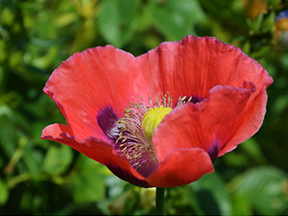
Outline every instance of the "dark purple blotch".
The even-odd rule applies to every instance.
[[[156,171],[159,165],[158,161],[150,156],[150,158],[145,160],[142,159],[143,160],[139,166],[134,166],[132,165],[136,171],[138,171],[142,176],[146,178],[150,176],[150,175]],[[139,161],[141,161],[141,159],[140,157]]]
[[[219,151],[219,147],[218,140],[216,140],[210,148],[209,147],[208,153],[211,159],[212,163],[214,163],[218,156]]]
[[[205,99],[201,97],[200,98],[197,94],[196,97],[194,94],[189,102],[192,103],[193,103],[195,104],[200,102]],[[187,102],[188,102],[188,101],[191,96],[190,97],[186,97],[184,101]]]
[[[115,123],[119,120],[119,118],[112,108],[112,107],[107,106],[99,110],[99,111],[96,117],[97,118],[97,122],[99,126],[103,132],[109,139],[115,143],[119,136],[120,131],[120,127]]]
[[[188,100],[190,104],[191,103],[195,104],[200,102],[206,98],[199,97],[198,95],[193,95],[191,96],[188,97],[188,95],[183,101],[184,103],[188,103]],[[177,100],[175,106],[176,106],[178,102]]]
[[[139,179],[134,176],[130,173],[126,172],[119,167],[119,166],[111,164],[105,164],[111,172],[117,176],[121,179],[125,181],[127,181],[134,185],[136,185],[140,187],[144,187],[147,188],[151,186],[145,181]]]

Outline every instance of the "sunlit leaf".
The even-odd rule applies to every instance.
[[[0,206],[5,204],[9,196],[9,190],[7,186],[1,178],[0,179]]]
[[[194,25],[200,22],[206,18],[201,8],[196,0],[169,1],[164,1],[163,5],[155,0],[151,0],[149,6],[147,9],[150,13],[158,29],[170,40],[181,40],[185,36],[191,34],[195,34]]]
[[[51,145],[48,150],[45,159],[44,157],[44,162],[43,167],[45,172],[53,176],[56,176],[61,174],[64,173],[70,164],[72,160],[72,151],[71,147],[65,145],[61,145],[58,147]]]
[[[262,26],[262,31],[264,32],[268,32],[272,31],[273,25],[274,27],[276,16],[275,18],[275,14],[276,13],[272,12],[264,19]]]
[[[76,14],[74,13],[66,13],[64,14],[59,16],[55,18],[54,23],[57,27],[63,27],[70,24],[76,20],[77,18]]]
[[[283,189],[281,185],[288,177],[287,173],[275,167],[269,167],[264,166],[262,167],[250,169],[236,177],[236,178],[232,180],[231,185],[236,196],[245,196],[250,202],[257,211],[261,214],[269,214],[273,215],[286,208],[287,198],[285,198]]]
[[[121,47],[131,36],[136,26],[132,24],[135,20],[137,15],[137,9],[140,1],[128,0],[124,1],[112,0],[103,1],[103,9],[98,18],[99,22],[99,28],[100,32],[105,39],[110,43],[117,47]]]
[[[251,202],[250,199],[246,199],[248,198],[244,195],[238,195],[238,194],[232,197],[233,206],[233,210],[234,214],[241,215],[253,215],[253,207]]]
[[[89,158],[83,154],[79,154],[79,155],[77,158],[74,168],[76,171],[77,172],[95,172],[99,174],[100,175],[104,175],[106,176],[113,175],[109,169],[105,166],[101,164],[90,158]]]
[[[80,172],[72,176],[72,190],[74,201],[80,203],[89,202],[93,202],[103,200],[105,195],[105,184],[103,176],[100,175],[96,172]]]
[[[262,152],[261,151],[260,147],[258,143],[254,138],[250,138],[242,144],[241,143],[241,148],[242,148],[258,163],[260,163],[265,161],[265,158]]]
[[[24,152],[23,159],[23,160],[25,164],[25,170],[26,172],[26,168],[30,173],[36,174],[40,174],[42,173],[42,169],[43,156],[40,151],[33,149],[33,145],[32,147],[30,142],[29,142],[26,147]]]

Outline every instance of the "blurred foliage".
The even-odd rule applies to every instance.
[[[64,145],[40,139],[42,129],[49,124],[57,122],[65,124],[65,120],[52,100],[41,91],[52,71],[72,54],[90,47],[111,44],[132,53],[136,56],[144,53],[165,41],[180,40],[185,36],[191,34],[198,36],[214,36],[223,41],[237,46],[264,66],[274,79],[274,84],[268,88],[269,98],[266,117],[263,125],[258,133],[235,150],[216,160],[214,173],[205,175],[198,181],[185,186],[166,189],[165,214],[174,215],[186,214],[205,215],[253,215],[264,214],[279,215],[288,214],[288,132],[288,32],[277,30],[276,17],[281,11],[288,9],[288,2],[281,0],[221,0],[217,1],[203,0],[84,0],[0,0],[0,215],[39,214],[72,215],[81,214],[124,215],[128,214],[143,215],[154,213],[155,188],[145,189],[133,186],[113,176],[107,168]]]

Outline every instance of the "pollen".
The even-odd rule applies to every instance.
[[[166,115],[172,111],[172,108],[168,107],[161,106],[159,107],[154,106],[154,107],[147,110],[142,119],[142,129],[144,129],[145,135],[151,140],[152,140],[152,136],[154,132],[154,131]]]
[[[140,97],[143,102],[135,102],[137,103],[130,102],[124,112],[124,116],[115,123],[115,126],[118,130],[118,137],[113,148],[120,154],[126,157],[133,168],[146,178],[148,176],[156,170],[158,166],[158,162],[155,151],[154,144],[152,140],[153,133],[164,117],[174,109],[187,103],[194,100],[192,97],[188,98],[185,96],[178,99],[174,105],[173,98],[168,92],[160,99],[156,96],[156,100],[152,100],[152,95],[149,99],[149,104],[145,104],[144,100]]]

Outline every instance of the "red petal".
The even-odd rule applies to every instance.
[[[98,111],[106,106],[112,107],[117,115],[122,116],[123,112],[129,101],[133,102],[142,100],[138,96],[149,99],[149,95],[146,84],[139,67],[133,55],[117,49],[112,46],[107,46],[88,49],[81,53],[76,53],[63,63],[55,70],[46,84],[44,91],[56,102],[66,119],[71,131],[77,138],[81,140],[93,135],[104,140],[106,139],[99,127],[96,121],[96,115]]]
[[[262,93],[258,95],[247,105],[246,110],[243,114],[240,121],[238,126],[234,129],[235,133],[231,136],[231,138],[222,148],[219,153],[219,156],[223,155],[228,152],[231,151],[237,147],[237,145],[243,142],[255,134],[259,129],[263,122],[266,111],[267,97],[266,90],[265,92],[266,87],[263,88],[265,88]]]
[[[216,139],[220,142],[219,150],[224,149],[218,154],[221,155],[234,148],[241,142],[250,137],[257,132],[263,121],[267,99],[266,88],[274,81],[262,66],[253,59],[243,53],[240,49],[211,37],[206,37],[200,38],[192,36],[188,36],[179,42],[165,42],[155,49],[137,58],[147,83],[150,89],[156,96],[160,97],[168,91],[174,98],[174,100],[180,96],[197,96],[201,98],[206,98],[211,97],[208,101],[193,105],[186,105],[179,110],[174,110],[164,118],[163,122],[158,126],[160,131],[155,130],[154,135],[159,141],[155,146],[157,155],[162,161],[170,150],[181,147],[182,148],[200,147],[208,151],[210,146],[214,143]],[[219,87],[219,85],[224,86],[229,86],[234,88]]]
[[[226,44],[212,37],[204,37],[200,38],[193,36],[188,36],[179,42],[165,42],[155,49],[136,58],[139,63],[143,74],[150,89],[156,96],[161,97],[168,91],[177,99],[179,95],[184,96],[198,95],[200,97],[205,98],[209,96],[209,90],[217,85],[225,85],[233,87],[243,87],[243,81],[253,82],[257,88],[256,95],[261,90],[264,83],[268,83],[267,88],[273,81],[272,79],[261,65],[245,54],[240,49],[228,44]]]
[[[174,187],[183,185],[188,184],[197,180],[205,174],[213,172],[214,170],[211,160],[209,156],[206,152],[201,149],[197,148],[193,149],[182,149],[178,148],[180,149],[175,149],[168,153],[164,160],[160,163],[158,168],[156,172],[149,176],[147,180],[151,186],[158,187]]]
[[[181,106],[175,109],[168,114],[159,125],[154,132],[153,140],[155,147],[157,157],[159,162],[165,159],[166,155],[173,149],[181,148],[188,149],[198,147],[208,152],[210,147],[217,141],[220,151],[223,146],[230,145],[231,140],[234,140],[232,145],[238,145],[234,141],[244,140],[256,133],[262,123],[264,116],[266,100],[262,96],[263,101],[259,100],[251,102],[250,100],[255,92],[255,89],[236,88],[221,86],[217,86],[210,90],[210,97],[197,104],[189,103]],[[239,127],[243,127],[242,132],[239,133]],[[249,115],[252,110],[253,111],[254,116]],[[245,85],[248,88],[249,83]],[[263,92],[264,96],[267,93]],[[253,87],[252,83],[250,87]],[[258,112],[256,116],[255,112]]]
[[[148,187],[149,186],[146,181],[144,177],[138,173],[135,169],[130,166],[128,160],[113,153],[113,147],[92,136],[86,139],[81,142],[79,142],[75,136],[71,136],[71,132],[69,128],[65,125],[59,124],[54,124],[48,126],[43,130],[41,138],[51,140],[65,144],[84,154],[88,157],[92,159],[97,161],[106,166],[119,177],[133,184],[144,187]]]

